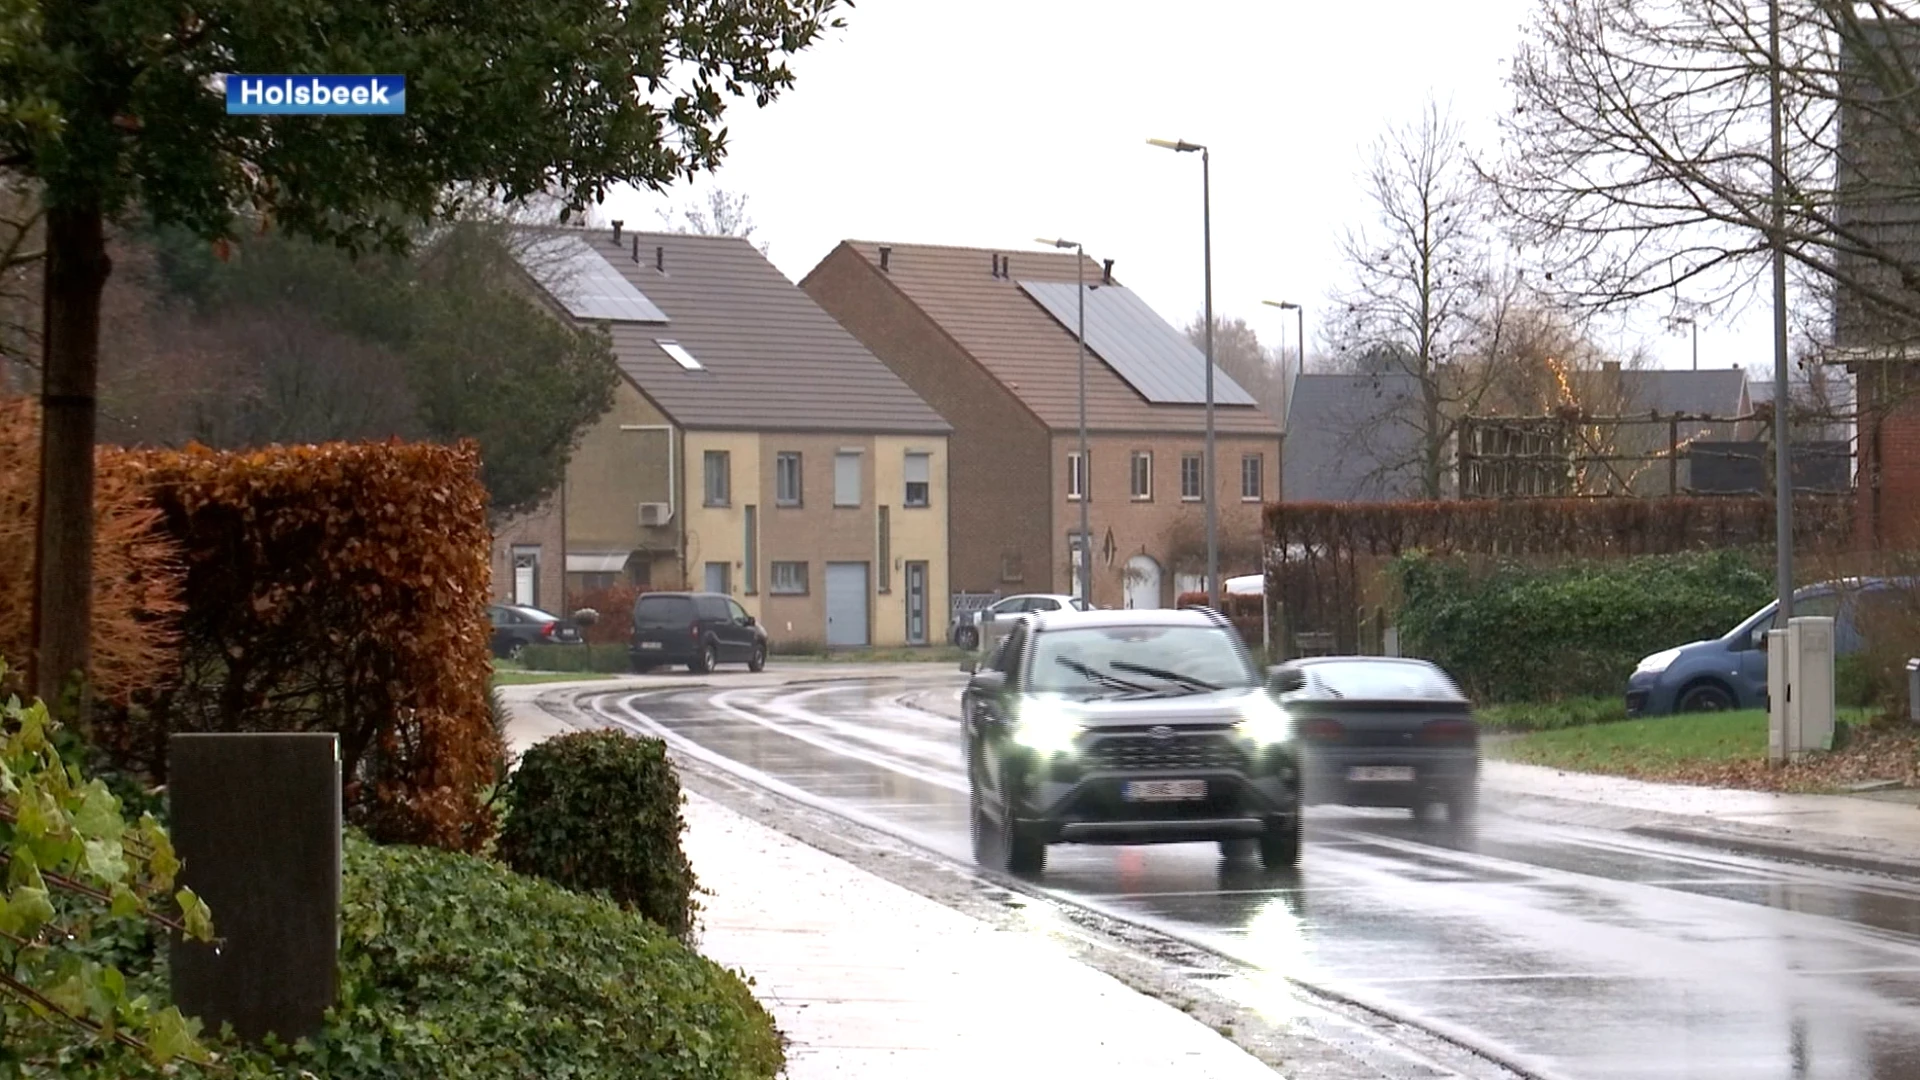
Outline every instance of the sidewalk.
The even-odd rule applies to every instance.
[[[1191,1077],[1201,1080],[1273,1080],[1274,1071],[1201,1022],[1070,957],[1042,931],[1014,932],[998,929],[875,876],[689,791],[683,845],[702,887],[699,946],[705,956],[754,978],[754,991],[789,1039],[788,1080],[893,1080],[898,1077],[976,1079],[983,1076],[1089,1075],[1108,1080]],[[542,693],[606,687],[600,681],[502,687],[513,713],[508,739],[516,752],[572,727],[537,704]],[[693,680],[656,677],[620,681],[620,686],[687,685]]]
[[[790,1040],[788,1076],[796,1080],[1033,1076],[1273,1080],[1274,1071],[1195,1019],[1069,957],[1039,930],[1025,933],[998,930],[747,819],[709,800],[690,794],[684,845],[703,888],[700,947],[705,956],[753,976],[756,992]]]
[[[1920,877],[1920,806],[1853,796],[1781,794],[1650,782],[1490,760],[1482,773],[1487,804],[1518,816],[1632,831],[1642,835],[1711,844],[1778,857],[1795,858]]]

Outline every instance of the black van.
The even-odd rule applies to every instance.
[[[637,597],[633,611],[633,632],[629,649],[632,670],[643,674],[659,667],[684,664],[695,673],[711,672],[719,663],[744,663],[750,671],[760,672],[765,666],[768,639],[764,630],[734,599],[721,594],[698,592],[648,592]]]

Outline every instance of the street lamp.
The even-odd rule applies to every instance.
[[[1263,304],[1284,310],[1292,310],[1296,311],[1297,335],[1297,351],[1298,361],[1296,374],[1304,374],[1304,315],[1302,305],[1293,302],[1265,300]]]
[[[1078,380],[1078,426],[1080,485],[1079,510],[1080,514],[1079,531],[1080,598],[1083,607],[1091,609],[1091,541],[1089,520],[1090,476],[1086,406],[1086,366],[1087,350],[1085,334],[1085,261],[1083,244],[1065,239],[1050,240],[1039,238],[1035,242],[1063,249],[1072,248],[1076,253],[1079,355]]]
[[[1698,329],[1697,320],[1690,316],[1674,316],[1669,321],[1671,326],[1685,325],[1691,327],[1692,337],[1692,370],[1698,371]]]
[[[1207,583],[1210,608],[1220,609],[1220,583],[1218,577],[1217,488],[1215,466],[1214,326],[1211,285],[1210,198],[1210,152],[1206,146],[1179,140],[1148,139],[1150,145],[1181,153],[1199,151],[1203,165],[1203,249],[1205,269],[1205,423],[1204,497],[1207,550]]]

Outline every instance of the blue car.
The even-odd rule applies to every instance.
[[[1629,679],[1626,698],[1627,714],[1637,717],[1767,707],[1766,633],[1772,626],[1778,601],[1769,603],[1718,639],[1690,643],[1645,657]],[[1836,657],[1857,653],[1862,647],[1859,614],[1875,595],[1889,598],[1914,586],[1913,578],[1854,578],[1808,586],[1795,591],[1793,614],[1834,617]]]

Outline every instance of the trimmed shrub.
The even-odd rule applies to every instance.
[[[539,671],[602,673],[625,673],[630,667],[628,648],[624,641],[620,644],[574,645],[528,645],[521,651],[520,663],[526,670]]]
[[[1249,645],[1258,648],[1263,640],[1263,597],[1257,595],[1223,594],[1221,598],[1221,609]],[[1209,606],[1209,595],[1204,592],[1180,593],[1176,600],[1176,607]]]
[[[598,613],[598,619],[591,625],[582,627],[583,636],[588,643],[594,645],[625,644],[630,640],[633,628],[633,607],[639,595],[647,591],[629,583],[620,583],[608,588],[585,591],[573,598],[570,608],[590,608]]]
[[[1616,694],[1608,697],[1571,698],[1560,701],[1518,703],[1493,705],[1476,711],[1475,718],[1484,731],[1514,733],[1566,729],[1628,720],[1623,695]]]
[[[1651,557],[1603,562],[1575,562],[1547,569],[1505,564],[1480,577],[1458,564],[1413,554],[1393,564],[1404,601],[1399,624],[1406,652],[1433,660],[1452,674],[1475,700],[1483,703],[1556,701],[1571,697],[1619,695],[1640,657],[1686,642],[1719,636],[1765,604],[1772,597],[1772,578],[1736,552]]]
[[[690,931],[697,906],[692,898],[697,883],[679,842],[684,827],[681,789],[663,742],[607,731],[562,734],[532,747],[525,755],[507,786],[508,813],[498,841],[498,856],[512,868],[582,892],[602,893],[680,936]]]

